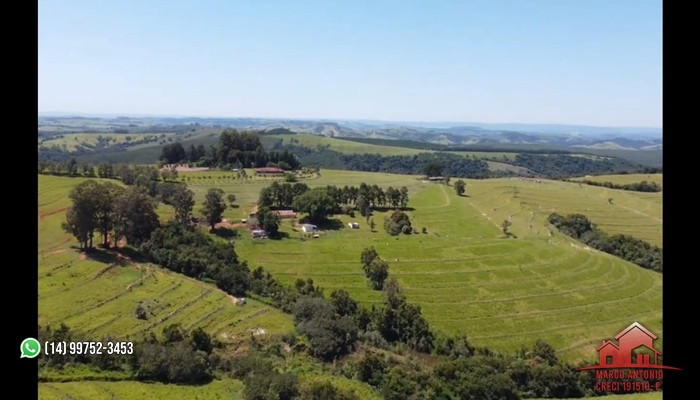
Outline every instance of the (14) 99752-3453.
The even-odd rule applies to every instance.
[[[112,355],[133,354],[134,349],[133,342],[122,341],[108,342],[84,341],[85,342],[75,341],[46,341],[44,344],[44,351],[45,355],[101,355],[103,354]]]

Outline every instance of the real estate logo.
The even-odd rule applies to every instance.
[[[580,368],[578,370],[595,370],[597,391],[622,392],[658,391],[664,370],[682,370],[679,368],[662,365],[660,357],[661,353],[652,345],[658,337],[638,323],[635,322],[614,337],[617,344],[610,340],[604,340],[601,346],[597,348],[599,355],[599,365]]]

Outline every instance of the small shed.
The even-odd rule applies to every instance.
[[[348,222],[348,227],[351,229],[359,229],[359,223],[355,222],[350,222],[349,224]]]
[[[318,228],[317,227],[317,226],[310,224],[305,224],[303,225],[302,226],[302,231],[307,233],[316,232]]]

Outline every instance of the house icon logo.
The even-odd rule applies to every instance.
[[[653,343],[658,337],[636,321],[629,326],[613,338],[619,342],[617,344],[610,340],[604,340],[597,350],[599,354],[599,365],[580,368],[578,370],[607,369],[656,369],[681,370],[678,368],[661,365],[660,358],[661,352],[654,348]]]

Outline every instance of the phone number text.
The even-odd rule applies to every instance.
[[[46,356],[57,355],[128,355],[133,354],[134,350],[133,342],[88,342],[60,341],[47,341],[44,345],[44,352]]]

